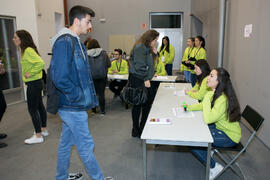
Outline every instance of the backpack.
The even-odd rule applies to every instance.
[[[88,56],[89,63],[91,71],[92,78],[95,79],[101,79],[106,77],[107,76],[106,67],[106,62],[104,61],[106,61],[105,57],[106,59],[106,53],[103,49],[99,56],[95,57]]]
[[[46,106],[47,112],[48,112],[55,115],[58,111],[59,105],[59,96],[60,96],[58,91],[51,78],[50,71],[50,66],[47,70],[47,82],[46,86],[47,92],[47,99]],[[56,39],[56,41],[61,38],[65,36],[67,36],[71,38],[72,40],[72,57],[70,65],[70,68],[72,68],[72,64],[73,60],[75,45],[76,41],[74,37],[72,35],[68,34],[64,34],[60,36]],[[51,54],[52,56],[54,55],[52,54]]]

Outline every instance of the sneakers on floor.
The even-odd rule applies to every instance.
[[[7,144],[5,143],[0,142],[0,148],[3,148],[7,146]]]
[[[27,138],[24,142],[27,144],[33,144],[40,143],[44,142],[44,140],[42,136],[40,137],[36,137],[38,136],[34,135],[28,139]]]
[[[48,130],[44,131],[42,131],[41,134],[44,138],[45,137],[49,135]],[[36,132],[32,133],[35,135],[36,135]]]
[[[107,177],[105,177],[104,180],[114,180],[114,178],[109,176]]]
[[[82,180],[83,179],[83,175],[80,173],[69,173],[69,175],[68,180]]]
[[[0,134],[0,139],[3,139],[7,137],[7,134],[1,133]]]
[[[49,135],[48,130],[44,131],[41,132],[42,136],[46,137],[47,136]]]
[[[222,171],[224,167],[220,164],[216,162],[216,164],[214,168],[210,168],[210,178],[208,179],[212,180]]]

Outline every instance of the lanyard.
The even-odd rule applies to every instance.
[[[116,60],[116,63],[117,71],[120,72],[121,67],[122,59],[120,61],[120,65],[118,67],[117,63],[118,64]]]
[[[190,56],[190,54],[192,51],[194,47],[190,48],[189,47],[188,56],[188,60]]]
[[[196,56],[200,50],[202,48],[200,47],[196,52],[195,56],[193,57],[196,58]]]

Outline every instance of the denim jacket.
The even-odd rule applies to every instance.
[[[80,41],[78,36],[68,29],[64,27],[51,41],[52,51],[53,55],[51,61],[50,68],[51,78],[59,92],[60,97],[59,102],[59,109],[79,111],[83,111],[97,106],[98,103],[90,70],[87,53],[84,45]],[[67,33],[71,34],[76,39],[74,47],[74,54],[72,54],[72,41],[71,37],[63,36],[57,40],[57,38],[63,34],[67,34]]]

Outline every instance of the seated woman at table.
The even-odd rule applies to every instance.
[[[194,87],[190,90],[185,90],[185,93],[191,97],[192,98],[196,99],[200,101],[204,98],[205,94],[209,91],[211,91],[211,88],[207,86],[207,77],[210,73],[210,68],[206,60],[201,59],[201,60],[196,61],[195,66],[195,72],[197,76],[197,81]]]
[[[122,59],[122,50],[120,49],[115,49],[114,52],[114,56],[115,60],[113,62],[112,60],[111,66],[108,71],[108,74],[116,74],[121,75],[128,74],[128,64],[126,60]],[[118,97],[120,94],[122,90],[127,83],[127,80],[114,80],[109,84],[109,88],[114,94],[114,98]]]
[[[187,110],[190,111],[202,110],[205,123],[208,124],[211,133],[214,141],[212,146],[219,147],[232,147],[236,145],[240,142],[241,136],[241,129],[238,121],[240,120],[241,116],[240,111],[240,107],[234,90],[231,82],[229,73],[225,69],[221,68],[213,69],[207,79],[207,86],[213,90],[208,92],[207,92],[204,98],[201,103],[187,106]],[[222,171],[223,166],[213,160],[211,156],[210,167],[210,179],[214,179],[218,173]],[[206,165],[207,154],[207,150],[204,148],[200,149],[193,149],[192,152]]]

